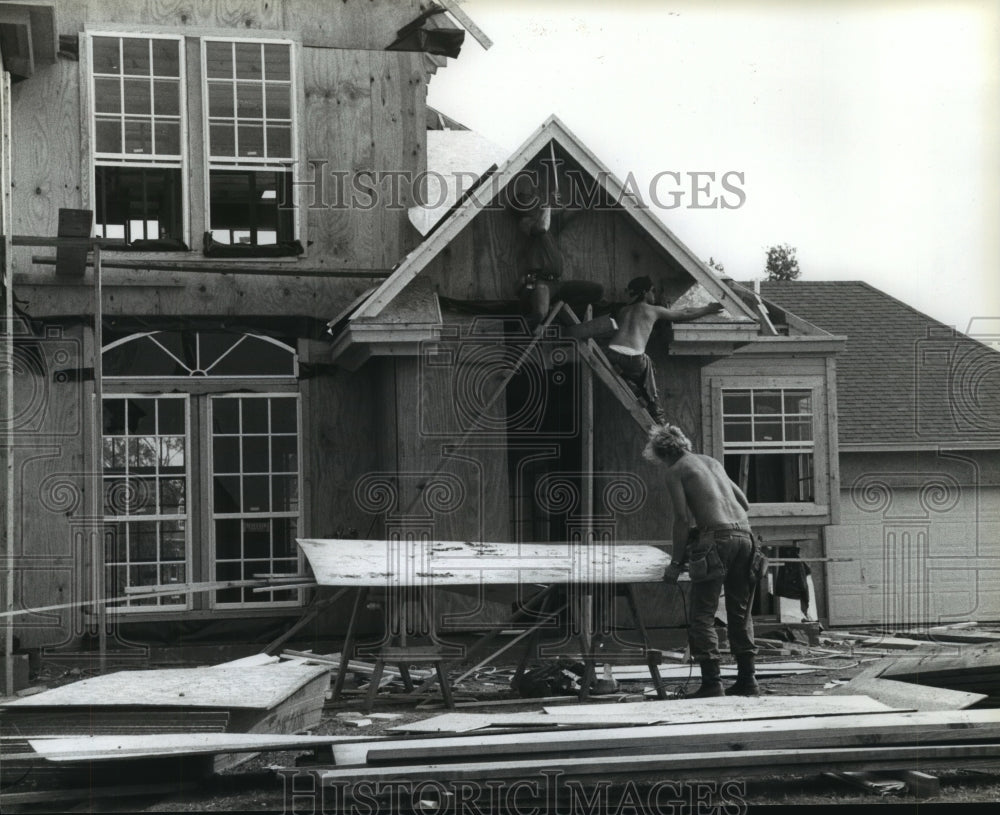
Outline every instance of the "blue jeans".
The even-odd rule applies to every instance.
[[[689,560],[696,560],[714,545],[724,568],[724,575],[691,584],[689,642],[693,658],[699,661],[720,659],[714,622],[720,596],[724,587],[728,637],[732,655],[756,654],[751,610],[756,586],[750,575],[753,540],[748,527],[742,528],[736,523],[726,528],[717,528],[701,531],[697,542],[689,554]]]

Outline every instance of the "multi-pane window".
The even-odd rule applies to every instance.
[[[94,152],[94,195],[97,236],[124,241],[130,245],[143,246],[155,242],[180,243],[183,239],[183,135],[185,131],[183,75],[183,41],[177,37],[95,36],[90,39],[92,75],[92,133]]]
[[[186,583],[188,579],[188,398],[182,395],[134,396],[107,395],[103,399],[102,459],[105,530],[105,572],[107,594],[116,597],[124,596],[126,588]],[[154,606],[185,607],[186,599],[182,594],[126,600],[111,607],[126,608]]]
[[[207,114],[209,173],[209,231],[214,242],[232,245],[267,246],[294,240],[294,225],[291,208],[292,168],[295,157],[291,44],[282,42],[205,39],[203,50],[203,88]]]
[[[813,400],[812,390],[800,388],[722,388],[724,462],[728,475],[743,489],[751,503],[814,502],[814,467]]]
[[[215,579],[224,581],[246,579],[262,574],[293,574],[298,568],[296,538],[298,514],[298,403],[296,395],[240,395],[215,396],[211,398],[213,516]],[[259,602],[267,598],[248,589],[233,588],[217,592],[217,605]],[[273,602],[296,601],[296,591],[273,592]]]
[[[253,580],[257,575],[297,573],[301,563],[296,541],[300,518],[299,401],[296,382],[297,362],[294,348],[278,339],[255,334],[187,329],[136,333],[111,339],[102,349],[104,379],[102,456],[104,500],[106,597],[129,595],[128,589],[186,583]],[[300,590],[254,593],[251,588],[234,587],[185,595],[158,594],[154,597],[134,597],[108,605],[114,611],[166,611],[299,605]],[[191,393],[161,393],[190,388]]]
[[[187,116],[185,39],[179,36],[96,33],[87,37],[90,61],[90,127],[94,174],[92,199],[98,235],[138,249],[186,249],[188,184],[205,200],[205,222],[205,253],[214,256],[288,255],[301,253],[293,204],[293,170],[297,157],[295,74],[292,45],[289,41],[205,37],[198,51],[200,62],[192,79],[201,84],[202,116]],[[188,150],[204,150],[205,168],[189,178]]]

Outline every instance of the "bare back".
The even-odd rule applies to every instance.
[[[697,527],[703,528],[724,524],[747,522],[745,498],[728,476],[723,466],[714,458],[702,454],[688,453],[667,470],[667,479],[681,488],[688,511]]]
[[[664,316],[657,312],[666,311],[642,301],[622,307],[618,313],[619,328],[609,341],[609,344],[631,348],[638,352],[644,352],[655,323]]]

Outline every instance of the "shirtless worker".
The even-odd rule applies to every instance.
[[[621,376],[638,391],[638,396],[647,402],[646,408],[654,420],[661,424],[666,420],[658,401],[654,367],[645,350],[654,325],[661,320],[676,322],[690,321],[702,316],[717,313],[724,307],[715,301],[703,307],[672,310],[655,304],[655,294],[651,278],[644,276],[635,278],[629,282],[627,290],[632,302],[621,309],[617,316],[619,328],[609,341],[607,356]]]
[[[664,577],[666,582],[675,584],[682,571],[687,568],[691,581],[689,640],[692,657],[700,662],[701,687],[686,698],[700,698],[727,695],[758,696],[759,690],[755,676],[755,647],[751,610],[756,584],[763,575],[766,562],[755,543],[746,512],[749,505],[744,493],[730,480],[721,463],[714,458],[691,452],[691,443],[679,427],[663,424],[652,429],[643,456],[649,460],[667,465],[665,478],[674,513],[672,533],[673,557]],[[737,661],[738,676],[735,684],[722,692],[718,639],[714,627],[715,612],[724,586],[730,648]]]

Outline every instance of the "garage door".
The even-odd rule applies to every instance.
[[[827,564],[828,608],[830,625],[879,624],[901,628],[928,623],[1000,620],[1000,492],[995,488],[979,489],[976,500],[949,507],[936,518],[928,509],[928,497],[918,489],[896,489],[893,493],[893,512],[873,512],[858,506],[849,495],[842,496],[843,525],[826,527],[824,539],[827,557],[851,559],[847,562]]]

